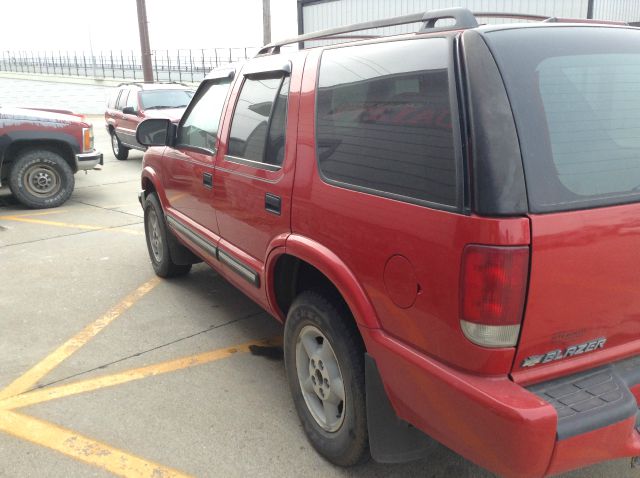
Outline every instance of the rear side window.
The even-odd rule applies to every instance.
[[[285,132],[288,94],[289,90],[289,77],[279,78],[246,78],[239,96],[232,121],[228,151],[227,155],[274,166],[281,166],[284,156]]]
[[[448,69],[449,45],[445,38],[435,38],[329,49],[322,54],[317,97],[317,152],[320,170],[326,180],[346,186],[413,202],[415,200],[451,206],[458,205],[457,176],[451,112]]]
[[[178,130],[177,141],[177,145],[187,146],[200,149],[211,151],[215,148],[220,119],[230,84],[230,80],[227,79],[211,81],[201,87],[193,104],[188,110],[185,115]]]
[[[487,37],[503,75],[513,107],[522,149],[530,208],[534,212],[548,212],[601,206],[640,200],[640,52],[640,32],[634,30],[586,27],[561,28],[538,28],[489,33]]]

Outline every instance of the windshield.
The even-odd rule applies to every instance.
[[[194,92],[189,90],[169,89],[162,90],[153,90],[141,92],[141,98],[142,108],[146,110],[150,109],[171,108],[182,108],[186,107],[193,96]]]
[[[486,37],[502,73],[513,109],[522,151],[530,210],[534,212],[548,212],[620,204],[640,200],[640,30],[599,27],[557,27],[553,28],[532,28],[489,32]]]

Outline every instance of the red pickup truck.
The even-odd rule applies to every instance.
[[[146,120],[137,129],[138,142],[149,147],[144,157],[141,194],[149,254],[156,273],[163,277],[187,273],[192,263],[202,259],[284,324],[285,366],[297,412],[310,442],[325,458],[339,465],[357,465],[371,453],[379,461],[398,461],[421,456],[435,439],[479,465],[503,476],[524,477],[555,474],[605,460],[640,455],[640,106],[640,30],[624,26],[549,21],[536,23],[480,26],[468,9],[450,9],[324,31],[269,45],[247,62],[212,72],[202,83],[178,125],[159,119]],[[353,31],[411,23],[423,24],[418,33],[344,41]],[[280,47],[321,39],[342,38],[342,43],[291,51]],[[438,26],[442,18],[454,18],[455,26]]]
[[[74,114],[69,111],[0,107],[0,186],[7,181],[14,196],[25,206],[33,208],[45,208],[56,207],[64,203],[72,194],[74,187],[74,174],[81,170],[89,170],[103,164],[103,155],[95,150],[92,124],[86,121],[83,116]]]

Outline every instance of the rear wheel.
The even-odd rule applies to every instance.
[[[155,273],[161,277],[171,277],[183,275],[189,272],[191,268],[191,264],[177,264],[172,260],[169,247],[170,232],[167,228],[161,206],[155,193],[151,193],[146,199],[144,205],[144,220],[146,240],[149,254]]]
[[[114,156],[119,160],[127,160],[129,152],[130,149],[123,145],[120,141],[115,131],[111,131],[111,143]]]
[[[9,185],[12,192],[21,203],[31,208],[47,208],[58,207],[68,200],[74,190],[74,178],[72,169],[62,156],[56,152],[44,149],[33,149],[24,151],[17,156],[11,168],[9,175]]]
[[[327,295],[314,291],[306,291],[299,295],[290,308],[285,325],[285,365],[293,400],[304,430],[313,447],[330,462],[342,466],[351,466],[364,462],[369,457],[366,412],[364,372],[364,346],[351,316],[346,308],[336,300],[329,299]]]

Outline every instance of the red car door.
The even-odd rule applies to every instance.
[[[219,122],[231,82],[231,78],[228,73],[223,77],[208,77],[201,85],[178,126],[176,144],[174,148],[167,148],[163,160],[165,188],[169,212],[182,226],[195,231],[208,238],[213,245],[217,244],[218,227],[213,202],[213,178]]]
[[[244,67],[241,78],[237,80],[231,97],[236,107],[229,107],[222,130],[219,157],[215,169],[214,203],[220,229],[219,259],[229,268],[228,278],[249,295],[259,300],[264,300],[263,274],[264,264],[269,250],[290,233],[290,216],[297,130],[298,98],[304,61],[291,62],[289,58],[277,55],[281,58],[261,58],[253,60]]]

